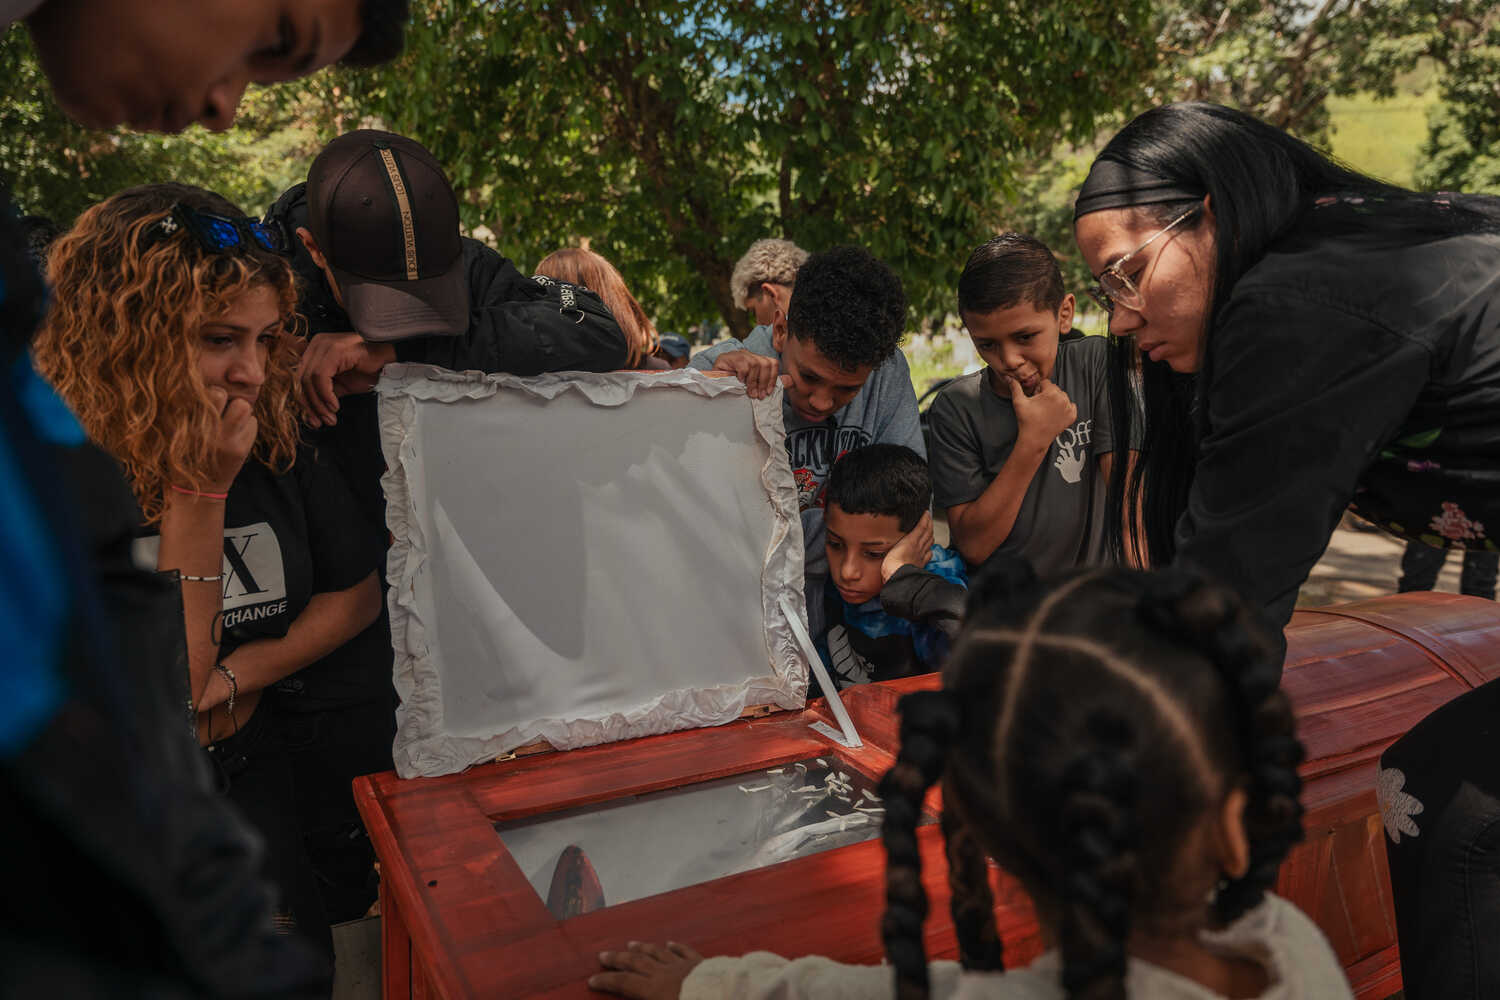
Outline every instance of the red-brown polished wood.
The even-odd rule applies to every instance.
[[[804,711],[563,753],[544,753],[437,779],[400,780],[390,773],[358,779],[355,794],[381,860],[385,997],[584,997],[600,951],[636,938],[685,940],[709,955],[769,950],[789,955],[822,954],[850,962],[879,962],[884,859],[879,841],[857,844],[558,921],[551,916],[496,834],[492,824],[834,754],[873,778],[889,767],[897,744],[896,702],[908,691],[937,686],[936,676],[858,687],[843,694],[866,747],[845,751],[808,728],[810,721],[831,717],[820,700]],[[1439,594],[1411,594],[1296,614],[1290,627],[1284,685],[1296,708],[1309,759],[1303,768],[1307,839],[1284,864],[1276,890],[1307,911],[1330,938],[1361,1000],[1390,996],[1401,986],[1382,827],[1374,792],[1379,753],[1431,710],[1500,672],[1500,610],[1491,602]],[[950,958],[955,952],[940,834],[934,824],[919,831],[931,909],[926,932],[929,955]],[[1014,881],[1000,875],[997,914],[1009,964],[1023,964],[1042,950],[1030,905]]]

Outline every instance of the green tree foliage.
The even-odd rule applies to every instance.
[[[1435,43],[1431,55],[1443,68],[1440,91],[1443,101],[1430,117],[1428,139],[1423,151],[1427,162],[1418,173],[1418,184],[1426,188],[1500,193],[1500,10],[1489,4],[1468,1],[1452,4],[1434,32]]]
[[[513,0],[507,3],[428,0],[416,3],[417,19],[403,62],[356,95],[361,107],[430,147],[462,193],[466,223],[492,228],[503,251],[525,263],[584,238],[618,265],[649,309],[668,326],[719,312],[738,333],[749,323],[732,305],[728,280],[734,261],[754,239],[775,234],[815,249],[850,240],[865,245],[901,272],[919,316],[945,311],[964,252],[993,225],[997,197],[1012,181],[1018,160],[1066,135],[1080,140],[1138,84],[1153,59],[1144,0],[934,2],[930,0],[670,0]]]
[[[1500,141],[1500,12],[1487,0],[1179,0],[1161,8],[1161,91],[1166,99],[1210,99],[1245,109],[1316,144],[1326,145],[1329,135],[1328,97],[1362,94],[1385,100],[1397,96],[1399,80],[1422,64],[1436,68],[1442,104],[1433,116],[1425,152],[1431,162],[1417,174],[1418,186],[1475,189],[1487,176],[1492,187],[1496,169],[1488,152]]]
[[[1432,46],[1438,8],[1449,5],[1445,0],[1176,0],[1159,6],[1159,39],[1163,56],[1158,75],[1159,100],[1209,100],[1251,111],[1270,123],[1313,141],[1326,140],[1328,124],[1327,98],[1365,92],[1381,97],[1393,97],[1398,76],[1411,70]]]

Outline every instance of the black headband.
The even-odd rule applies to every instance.
[[[1183,186],[1176,182],[1113,160],[1101,158],[1095,161],[1075,201],[1074,220],[1090,213],[1109,209],[1192,200],[1202,200],[1205,191]]]

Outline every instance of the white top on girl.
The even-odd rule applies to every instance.
[[[1284,899],[1268,894],[1264,901],[1221,932],[1203,932],[1200,939],[1216,951],[1257,961],[1266,968],[1271,985],[1257,1000],[1352,1000],[1352,993],[1340,964],[1324,935],[1305,914]],[[821,1000],[869,1000],[894,996],[894,975],[890,966],[848,966],[816,955],[790,961],[764,951],[740,957],[712,957],[699,964],[682,984],[681,1000],[795,1000],[806,997]],[[956,961],[930,963],[931,996],[936,1000],[1061,1000],[1064,996],[1058,952],[1049,950],[1026,967],[1004,972],[964,972]],[[1128,995],[1155,1000],[1223,1000],[1221,995],[1173,972],[1137,959],[1130,960],[1126,982]]]

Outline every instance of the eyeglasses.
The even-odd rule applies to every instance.
[[[1144,298],[1139,288],[1122,270],[1123,266],[1164,235],[1201,212],[1204,205],[1198,204],[1187,210],[1154,234],[1137,248],[1109,265],[1099,276],[1097,284],[1088,290],[1088,294],[1104,309],[1107,314],[1112,314],[1117,303],[1129,309],[1138,310],[1144,305]]]
[[[160,220],[153,228],[153,233],[160,239],[169,238],[180,229],[186,229],[205,251],[220,253],[257,247],[266,251],[283,255],[290,255],[290,244],[282,227],[259,222],[246,218],[234,218],[198,211],[180,202],[173,205],[169,215]]]

